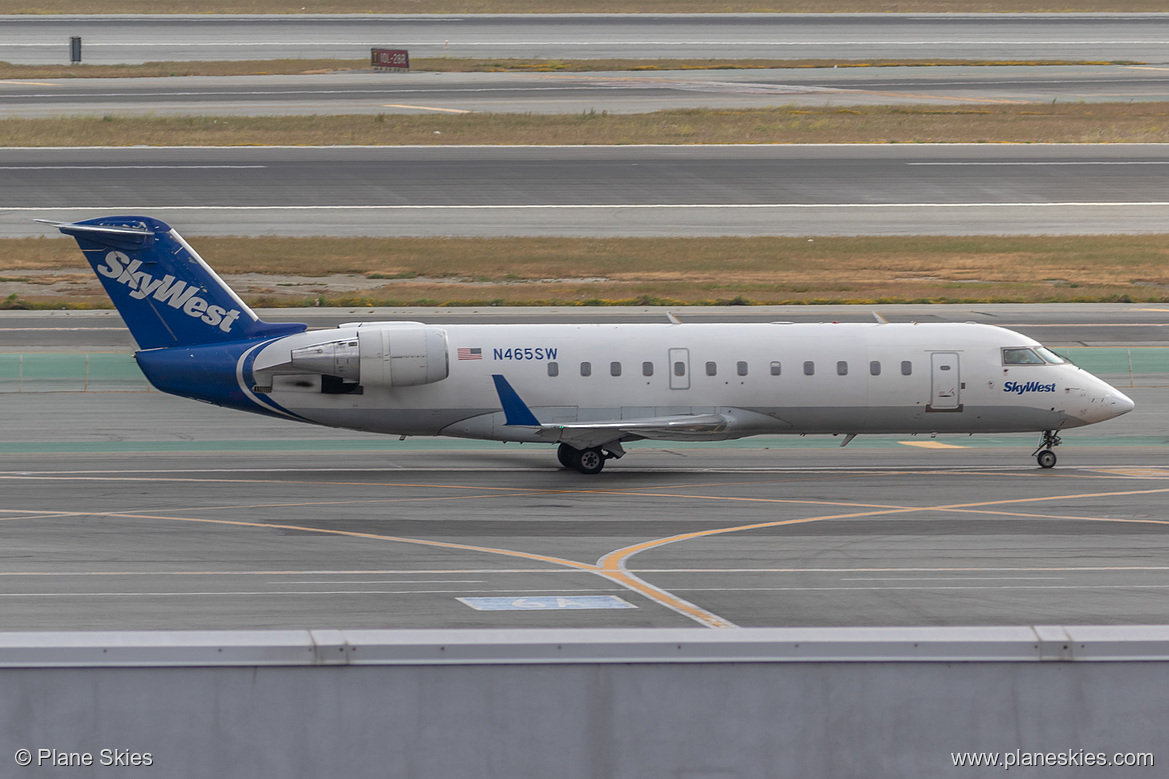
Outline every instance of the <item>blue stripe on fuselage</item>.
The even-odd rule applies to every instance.
[[[137,362],[151,384],[161,391],[226,407],[274,416],[288,416],[298,419],[303,419],[266,398],[262,404],[241,385],[241,378],[236,374],[241,357],[247,356],[242,372],[242,382],[247,384],[253,381],[251,366],[260,347],[273,339],[255,339],[199,346],[174,347],[138,351],[135,355]]]

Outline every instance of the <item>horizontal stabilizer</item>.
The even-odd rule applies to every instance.
[[[36,219],[35,221],[51,225],[57,228],[64,234],[76,237],[91,237],[111,247],[132,250],[148,248],[152,245],[155,233],[144,225],[138,226],[118,226],[98,224],[74,223],[59,222],[50,220]]]

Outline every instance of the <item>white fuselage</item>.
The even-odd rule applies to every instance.
[[[690,414],[724,414],[731,423],[710,438],[735,438],[753,434],[860,433],[987,433],[1056,430],[1098,422],[1131,410],[1133,403],[1115,388],[1072,364],[1004,364],[1003,348],[1039,347],[1034,340],[1007,329],[975,324],[684,324],[478,325],[429,326],[430,336],[400,340],[417,345],[393,355],[376,351],[375,343],[391,344],[415,324],[373,323],[295,334],[255,347],[239,361],[240,388],[264,407],[317,424],[395,434],[452,436],[501,440],[548,440],[506,423],[492,375],[503,375],[542,424],[641,419]],[[361,341],[359,391],[324,392],[320,374],[292,366],[290,353],[327,342]],[[426,382],[397,387],[392,377],[423,350],[429,349],[429,366],[410,368]],[[439,367],[434,344],[444,341],[442,379],[430,378]]]

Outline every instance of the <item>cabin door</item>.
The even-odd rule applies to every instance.
[[[689,351],[685,348],[670,348],[668,352],[669,384],[671,389],[685,390],[690,388],[689,364]]]
[[[955,353],[932,353],[931,358],[931,400],[928,408],[932,411],[961,411],[960,395],[961,385],[959,362],[959,355]]]

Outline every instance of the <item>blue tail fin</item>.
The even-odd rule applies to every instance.
[[[169,225],[159,220],[141,216],[110,216],[73,223],[50,222],[63,233],[74,237],[141,349],[202,345],[284,335],[305,330],[305,324],[280,324],[263,322],[255,314]]]

